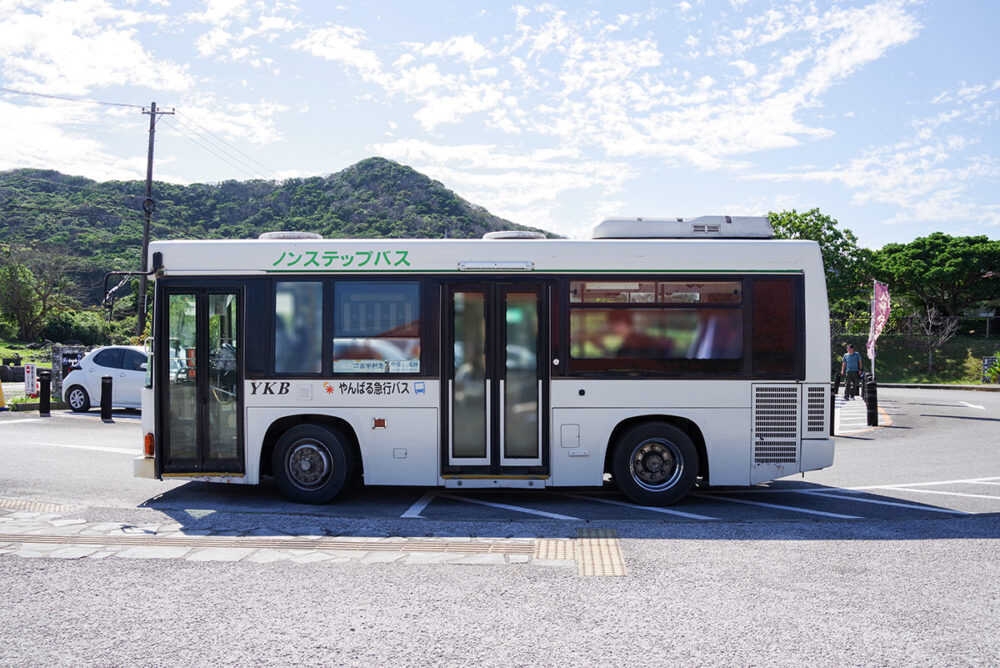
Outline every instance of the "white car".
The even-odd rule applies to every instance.
[[[112,407],[141,408],[141,391],[145,384],[148,357],[141,347],[133,346],[109,346],[92,350],[73,367],[63,380],[63,398],[74,412],[86,412],[93,406],[100,406],[102,377],[108,376],[112,377]]]

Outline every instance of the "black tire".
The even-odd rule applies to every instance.
[[[336,497],[344,488],[354,470],[354,455],[346,439],[333,428],[311,424],[305,424],[291,428],[281,436],[275,446],[272,456],[272,471],[279,488],[286,497],[295,502],[306,504],[324,504]]]
[[[79,385],[74,385],[69,388],[65,394],[67,403],[73,412],[80,412],[78,413],[88,412],[91,406],[90,399],[86,389]]]
[[[616,443],[612,464],[613,478],[622,492],[635,502],[642,505],[663,506],[675,503],[684,497],[693,486],[699,469],[699,457],[693,442],[681,429],[664,422],[646,422],[631,428],[620,437]]]

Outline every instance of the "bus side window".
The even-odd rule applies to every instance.
[[[754,280],[753,303],[753,336],[752,345],[753,375],[757,377],[780,377],[793,375],[797,352],[795,329],[795,293],[793,280],[778,278],[776,279],[758,279]]]
[[[386,282],[378,281],[343,281],[335,283],[334,304],[333,373],[368,374],[402,373],[417,374],[421,373],[421,330],[420,283],[413,281]]]
[[[275,301],[275,373],[318,373],[322,371],[322,328],[323,324],[322,302],[323,282],[283,281],[276,284]]]

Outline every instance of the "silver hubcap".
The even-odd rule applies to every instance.
[[[78,408],[82,407],[84,400],[83,391],[78,389],[70,391],[69,398],[69,403],[72,408]]]
[[[675,444],[670,441],[662,439],[650,439],[641,443],[634,449],[630,458],[629,469],[633,480],[642,488],[648,491],[662,491],[670,488],[675,485],[683,473],[684,467],[683,457]]]
[[[298,444],[293,447],[286,461],[286,471],[290,480],[299,488],[310,489],[322,486],[329,478],[332,472],[329,456],[325,448],[311,441]]]

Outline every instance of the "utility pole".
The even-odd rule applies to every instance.
[[[174,109],[167,111],[158,110],[155,101],[150,104],[149,110],[143,109],[142,113],[150,115],[145,196],[142,206],[144,217],[141,256],[141,272],[139,289],[137,301],[137,335],[141,336],[145,329],[145,322],[147,309],[146,304],[148,261],[148,252],[151,218],[155,205],[152,195],[152,182],[155,124],[158,114],[174,115]]]

